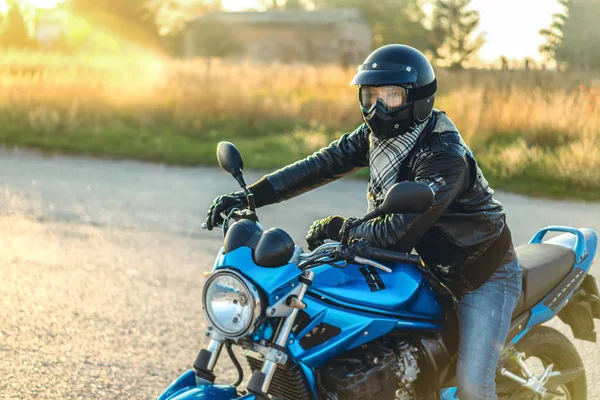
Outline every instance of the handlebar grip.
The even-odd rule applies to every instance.
[[[375,260],[382,261],[403,263],[417,265],[421,265],[421,260],[420,256],[415,255],[408,253],[404,253],[388,250],[376,248],[371,248],[370,252],[369,257]]]

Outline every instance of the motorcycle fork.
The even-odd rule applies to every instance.
[[[202,349],[199,353],[193,365],[193,367],[196,377],[196,384],[200,385],[208,383],[214,383],[216,377],[213,372],[215,366],[223,346],[223,342],[219,339],[212,337],[207,348],[208,349]]]
[[[267,394],[278,364],[282,365],[286,363],[287,359],[287,355],[285,349],[287,342],[299,310],[305,307],[302,301],[305,294],[312,281],[314,273],[309,270],[304,272],[300,280],[301,289],[299,295],[289,297],[287,303],[292,310],[289,316],[282,320],[277,336],[273,343],[269,344],[266,359],[260,371],[254,371],[248,384],[248,391],[254,394],[259,398],[268,398]]]

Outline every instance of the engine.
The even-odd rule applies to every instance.
[[[320,398],[327,400],[412,400],[423,397],[421,392],[415,383],[420,372],[419,364],[420,354],[419,350],[406,341],[397,341],[391,342],[375,341],[352,350],[337,357],[318,370],[318,382]],[[286,365],[277,368],[268,393],[283,400],[296,400],[300,398],[310,398],[310,391],[299,368],[289,361]],[[250,351],[244,351],[245,355],[253,371],[261,369],[264,360]]]
[[[411,400],[416,399],[413,383],[417,378],[419,371],[417,360],[417,349],[404,340],[391,346],[378,342],[369,343],[342,355],[332,361],[321,369],[319,374],[322,398],[329,400]]]

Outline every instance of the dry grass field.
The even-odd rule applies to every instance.
[[[242,148],[247,167],[265,169],[276,168],[311,153],[361,122],[355,88],[348,84],[354,72],[331,66],[305,66],[230,64],[213,61],[208,69],[205,60],[189,61],[166,60],[149,56],[78,56],[9,50],[0,59],[0,142],[10,147],[28,147],[49,151],[146,160],[186,165],[215,163],[214,146],[219,140],[231,140]],[[449,114],[475,152],[486,175],[494,186],[529,194],[600,199],[600,109],[596,97],[600,89],[600,81],[590,76],[543,71],[498,71],[478,70],[450,71],[438,69],[440,91],[435,105]]]

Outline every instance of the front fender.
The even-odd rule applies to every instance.
[[[158,400],[229,400],[237,399],[254,400],[256,396],[250,395],[246,395],[239,398],[235,387],[227,385],[217,385],[210,383],[197,385],[196,378],[194,371],[188,370],[170,385],[158,398]]]

